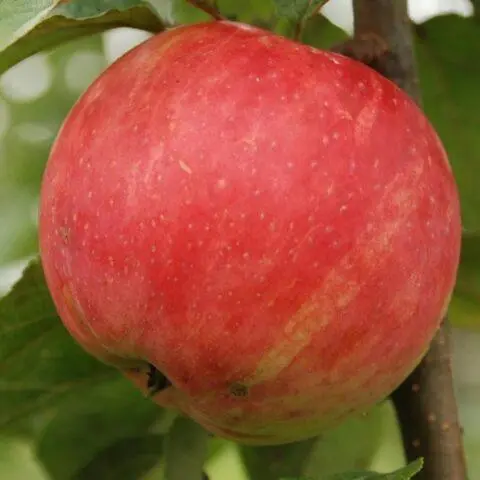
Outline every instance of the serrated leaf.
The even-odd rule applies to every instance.
[[[160,417],[169,414],[144,397],[128,381],[120,377],[88,389],[84,389],[78,398],[71,398],[56,409],[52,419],[44,428],[40,434],[36,449],[37,455],[52,480],[63,480],[67,478],[106,478],[101,472],[107,467],[114,452],[121,451],[132,437],[147,436],[150,426]],[[146,464],[151,468],[157,462],[132,462],[132,458],[127,455],[116,459],[116,468],[125,467],[133,470],[138,469],[135,473],[145,472]],[[159,440],[155,451],[158,461],[161,457],[162,440]],[[131,478],[140,478],[134,474]],[[161,439],[161,435],[155,435]],[[149,445],[150,450],[154,447]]]
[[[327,480],[411,480],[416,474],[420,472],[423,466],[423,459],[420,458],[395,472],[383,474],[374,472],[352,472],[337,474],[324,479]]]
[[[35,259],[27,268],[22,277],[8,294],[0,300],[0,428],[13,423],[17,420],[24,420],[26,416],[39,413],[43,409],[56,405],[67,396],[102,382],[118,378],[119,374],[116,370],[101,363],[83,351],[73,340],[62,325],[52,301],[45,282],[40,262]]]
[[[21,16],[15,24],[22,22],[28,23],[28,27],[17,28],[16,34],[8,33],[0,36],[0,74],[22,60],[38,52],[49,49],[73,39],[98,33],[117,27],[130,27],[158,33],[164,29],[164,24],[155,13],[150,2],[141,0],[73,0],[50,9],[40,16]],[[12,8],[8,22],[13,22],[12,17],[16,18],[16,11]],[[0,32],[4,27],[5,19],[0,13]],[[16,2],[11,1],[0,3],[0,7],[5,3],[9,5]],[[31,0],[25,4],[40,3]]]
[[[202,480],[204,464],[208,456],[208,444],[209,434],[200,425],[186,417],[179,416],[175,421],[166,436],[165,449],[165,480]]]

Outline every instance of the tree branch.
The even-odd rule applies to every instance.
[[[451,346],[448,323],[446,319],[443,325],[432,342],[429,352],[418,367],[402,385],[394,392],[392,396],[401,426],[406,454],[409,460],[422,456],[425,458],[425,467],[418,477],[425,480],[466,480],[467,476],[463,445],[462,432],[459,423],[456,403],[453,386],[451,364]]]
[[[424,469],[416,478],[424,480],[466,480],[467,476],[462,437],[454,391],[451,367],[451,350],[447,319],[445,319],[430,347],[429,351],[418,367],[392,395],[400,424],[407,458],[411,461],[421,456],[425,461]],[[337,46],[333,50],[362,61],[393,81],[410,95],[420,105],[420,91],[413,50],[413,38],[406,0],[353,0],[355,33],[353,39]]]

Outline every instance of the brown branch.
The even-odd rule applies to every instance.
[[[218,9],[214,6],[207,0],[187,0],[190,4],[199,9],[203,11],[212,17],[216,20],[225,20],[226,18],[220,13]]]
[[[421,456],[425,459],[424,469],[416,478],[424,480],[466,480],[467,476],[461,428],[459,424],[457,404],[455,398],[451,366],[451,349],[447,319],[445,319],[422,362],[392,395],[401,428],[406,455],[409,462]],[[368,64],[380,73],[389,78],[408,93],[420,105],[420,91],[413,50],[413,38],[406,0],[353,0],[355,33],[353,39],[333,49]]]
[[[426,357],[408,379],[392,395],[402,429],[406,454],[409,460],[422,456],[425,458],[425,466],[418,478],[441,480],[466,480],[467,477],[462,438],[462,433],[458,418],[456,402],[453,387],[451,365],[451,348],[449,330],[447,320],[437,334]]]

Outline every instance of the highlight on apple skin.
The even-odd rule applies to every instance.
[[[154,36],[116,61],[95,81],[74,106],[55,141],[43,180],[40,211],[40,248],[47,282],[60,316],[69,332],[90,354],[117,367],[160,405],[179,409],[216,434],[245,444],[285,444],[316,435],[353,413],[363,411],[387,396],[414,368],[425,353],[448,305],[458,266],[461,227],[457,190],[446,154],[432,126],[414,103],[392,83],[359,62],[306,46],[247,25],[222,21],[178,27]]]

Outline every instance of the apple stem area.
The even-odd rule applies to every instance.
[[[151,364],[149,364],[147,387],[150,396],[154,396],[156,394],[172,385],[169,379],[163,374],[154,366]]]
[[[405,452],[408,461],[412,461],[420,457],[424,458],[424,469],[417,475],[420,480],[463,480],[467,478],[466,464],[462,436],[454,390],[451,366],[451,349],[449,335],[448,319],[444,317],[442,325],[432,343],[428,352],[419,365],[398,389],[391,394],[401,428]],[[354,14],[354,37],[340,45],[336,46],[333,50],[365,63],[394,82],[420,104],[420,89],[413,50],[413,41],[406,0],[353,0]]]

